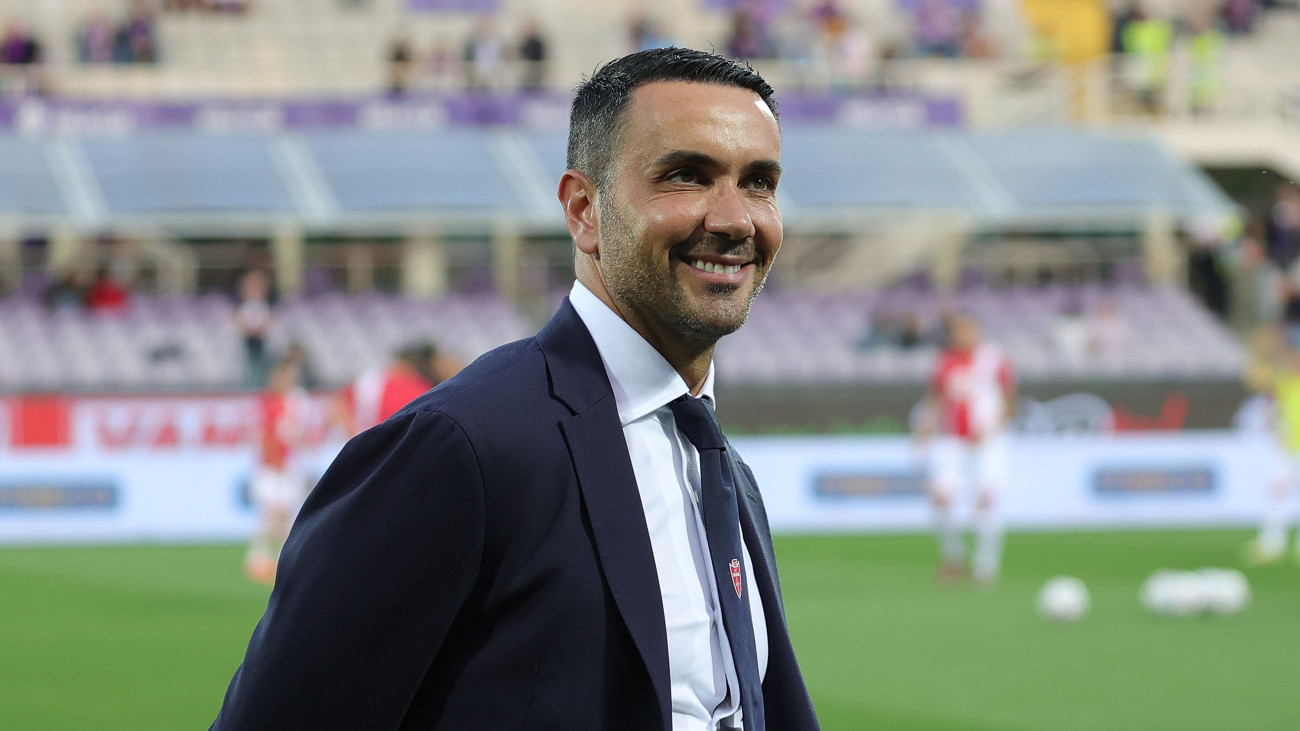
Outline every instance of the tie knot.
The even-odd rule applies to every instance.
[[[725,442],[714,411],[708,400],[687,395],[672,401],[669,405],[673,412],[677,426],[694,446],[699,450],[724,448]]]

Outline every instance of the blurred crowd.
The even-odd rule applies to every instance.
[[[1289,183],[1280,187],[1270,210],[1262,218],[1248,221],[1236,246],[1222,249],[1204,278],[1209,280],[1212,306],[1222,301],[1240,332],[1248,333],[1280,325],[1288,341],[1300,349],[1300,185]],[[1220,288],[1224,294],[1216,297],[1212,294]]]
[[[407,35],[400,35],[393,39],[388,50],[389,74],[387,88],[390,95],[399,96],[407,92],[414,85],[444,89],[462,88],[473,91],[507,88],[518,88],[527,91],[541,90],[547,83],[547,65],[550,54],[547,36],[539,23],[531,17],[525,17],[513,32],[504,32],[499,22],[492,16],[484,15],[478,19],[469,35],[458,41],[444,37],[435,39],[426,48],[417,47]]]
[[[135,0],[126,14],[121,17],[114,17],[101,10],[92,11],[79,25],[76,38],[77,60],[84,64],[153,64],[159,60],[156,26],[155,7],[147,0]]]
[[[860,7],[845,0],[712,0],[705,5],[726,12],[725,30],[708,41],[730,56],[760,62],[778,61],[785,68],[784,84],[882,89],[899,84],[892,61],[910,58],[994,59],[1011,58],[1070,64],[1111,58],[1118,89],[1140,109],[1158,113],[1172,72],[1187,76],[1195,109],[1210,108],[1221,83],[1218,73],[1229,38],[1256,31],[1265,12],[1281,6],[1296,8],[1295,0],[1198,0],[1161,4],[1162,12],[1139,0],[1085,0],[1065,4],[1056,0],[1021,0],[1009,16],[1005,7],[996,12],[986,0],[892,0],[891,22],[861,16]],[[391,38],[385,53],[388,91],[400,95],[414,88],[457,89],[539,89],[555,83],[547,74],[555,40],[537,19],[527,15],[483,14],[464,35],[449,33],[417,42],[403,31]],[[159,62],[157,19],[158,13],[252,15],[258,8],[249,0],[122,0],[115,12],[91,11],[76,27],[75,56],[82,64],[150,64]],[[46,89],[40,74],[49,46],[65,39],[40,38],[18,17],[5,23],[0,41],[0,70],[28,69],[32,76],[26,90]],[[671,19],[652,9],[630,13],[623,31],[628,51],[698,40],[674,37]],[[1176,47],[1186,47],[1186,68],[1171,68]]]
[[[45,93],[49,86],[43,64],[46,52],[41,40],[22,23],[16,20],[9,20],[0,27],[0,97],[9,89],[24,93]]]
[[[43,302],[49,309],[70,312],[116,313],[124,311],[130,303],[133,285],[137,275],[139,261],[128,241],[106,236],[91,244],[89,252],[75,263],[59,270],[45,288],[43,294]]]
[[[898,0],[899,10],[906,20],[910,35],[906,40],[883,39],[836,0],[818,0],[810,5],[800,6],[769,0],[739,0],[731,10],[730,33],[724,48],[732,57],[750,59],[780,59],[802,62],[819,57],[837,60],[841,63],[864,65],[874,59],[903,56],[984,58],[997,55],[1000,51],[987,32],[981,0]]]
[[[1171,53],[1176,44],[1185,43],[1189,51],[1189,83],[1195,108],[1207,108],[1218,88],[1218,69],[1227,38],[1254,32],[1264,11],[1296,3],[1277,0],[1203,0],[1174,4],[1167,15],[1152,12],[1140,1],[1061,3],[1050,0],[1025,0],[1020,9],[1025,28],[1024,47],[1004,47],[1016,35],[989,28],[983,0],[895,0],[907,31],[902,37],[871,26],[834,0],[817,0],[807,5],[768,0],[733,0],[725,52],[733,57],[754,60],[777,59],[805,72],[804,76],[839,84],[889,86],[889,63],[900,58],[950,58],[981,59],[1023,57],[1048,62],[1076,63],[1097,60],[1110,54],[1120,79],[1149,111],[1158,111],[1160,94],[1168,80]],[[633,21],[634,48],[672,42],[643,17]]]
[[[249,11],[252,7],[252,0],[164,0],[161,7],[167,12],[199,12],[204,13],[241,15]]]
[[[147,0],[134,0],[123,14],[111,15],[101,10],[92,11],[77,25],[74,41],[77,62],[84,64],[153,64],[159,60],[154,5]],[[25,23],[16,18],[4,23],[0,32],[0,71],[7,71],[6,78],[0,78],[0,94],[9,91],[32,94],[48,94],[52,88],[46,66],[49,39],[43,39]]]
[[[1109,25],[1111,30],[1108,51],[1111,55],[1116,90],[1127,95],[1130,103],[1147,113],[1156,114],[1164,111],[1165,95],[1173,73],[1181,73],[1188,89],[1188,100],[1193,113],[1207,112],[1212,108],[1221,90],[1223,55],[1231,37],[1252,34],[1257,28],[1263,11],[1283,5],[1265,0],[1218,0],[1178,4],[1172,13],[1162,14],[1149,11],[1143,2],[1130,1],[1110,10]],[[1180,69],[1174,67],[1174,51],[1180,45],[1187,50]]]

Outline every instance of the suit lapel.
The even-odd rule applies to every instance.
[[[766,512],[750,471],[728,446],[727,454],[731,456],[732,469],[737,481],[742,534],[755,564],[756,581],[764,609],[768,639],[768,665],[763,684],[765,715],[768,729],[818,729],[819,724],[800,671],[789,635]]]
[[[751,478],[748,468],[743,466],[729,443],[727,453],[732,473],[738,488],[738,500],[742,533],[746,545],[750,550],[750,557],[753,562],[765,613],[774,613],[784,629],[785,619],[774,555],[767,518],[758,491]]]
[[[553,395],[575,413],[560,424],[570,452],[606,584],[644,662],[658,698],[666,729],[671,721],[670,672],[662,598],[643,508],[613,395],[597,348],[568,299],[538,338],[550,371]]]

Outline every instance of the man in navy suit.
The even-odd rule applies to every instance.
[[[213,727],[220,729],[727,729],[800,731],[819,727],[788,636],[767,518],[752,474],[721,436],[713,416],[713,350],[719,338],[741,327],[781,245],[782,225],[776,201],[781,139],[771,87],[752,70],[717,56],[687,49],[655,49],[617,59],[582,84],[572,106],[568,166],[557,191],[575,247],[576,283],[561,309],[537,336],[496,349],[380,425],[351,440],[311,494],[284,549],[275,588]]]

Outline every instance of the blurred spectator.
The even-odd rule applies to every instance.
[[[343,428],[348,437],[357,434],[382,422],[415,398],[423,394],[437,383],[432,369],[438,350],[432,343],[422,342],[405,347],[398,351],[386,366],[365,371],[338,393],[334,400],[332,421]]]
[[[877,308],[871,315],[871,319],[867,330],[859,340],[858,347],[865,349],[882,346],[890,346],[897,345],[901,336],[902,328],[902,323],[900,319],[895,313],[883,308]]]
[[[847,24],[848,19],[836,0],[822,0],[810,7],[809,16],[822,27],[823,32],[833,35],[838,33]]]
[[[388,60],[389,77],[388,82],[388,93],[392,96],[396,97],[404,95],[408,88],[414,71],[414,61],[409,39],[404,36],[399,36],[392,41],[389,49]]]
[[[9,22],[0,33],[0,67],[8,66],[18,70],[6,81],[16,83],[11,87],[16,91],[43,94],[48,90],[43,68],[44,51],[39,40],[18,22]],[[4,91],[3,87],[11,84],[0,84],[0,91]]]
[[[769,58],[774,55],[774,45],[767,35],[766,30],[756,15],[746,7],[736,8],[732,13],[730,34],[726,43],[726,52],[728,56],[738,59],[754,59]]]
[[[811,62],[815,70],[814,83],[828,83],[839,88],[859,88],[867,86],[884,86],[881,74],[880,54],[872,37],[864,25],[853,21],[832,2],[826,2],[815,6],[798,22],[785,23],[785,31],[778,48],[783,58],[794,60],[796,63]]]
[[[1219,92],[1225,38],[1207,13],[1192,16],[1191,22],[1190,57],[1190,73],[1189,86],[1191,109],[1197,115],[1213,109]]]
[[[429,360],[429,369],[426,375],[430,382],[435,386],[455,376],[464,366],[464,362],[453,354],[441,349],[437,349]]]
[[[911,348],[941,344],[944,339],[943,334],[933,321],[929,320],[918,311],[911,311],[905,315],[899,338],[899,345],[904,348]]]
[[[1258,0],[1224,0],[1221,4],[1219,10],[1220,20],[1227,31],[1234,34],[1247,34],[1253,32],[1259,13],[1260,8]]]
[[[1282,304],[1281,311],[1281,320],[1285,337],[1289,347],[1300,348],[1300,286],[1292,272],[1287,276],[1282,278],[1281,295]]]
[[[474,32],[465,44],[463,58],[465,69],[466,86],[470,89],[479,90],[490,88],[495,79],[502,57],[502,44],[495,31],[492,18],[484,16],[477,21]]]
[[[135,0],[128,17],[117,33],[115,57],[119,62],[130,63],[152,64],[158,60],[156,39],[155,18],[153,7],[148,0]]]
[[[526,90],[539,90],[545,87],[548,55],[546,41],[537,22],[530,18],[524,24],[517,52],[520,61],[523,67],[522,82],[522,88]]]
[[[960,22],[959,39],[962,57],[973,59],[984,59],[993,58],[998,55],[998,48],[985,27],[982,13],[977,8],[962,14]]]
[[[1078,301],[1070,301],[1063,306],[1051,328],[1051,336],[1056,348],[1065,359],[1073,363],[1081,362],[1089,350],[1089,330],[1083,307]]]
[[[885,346],[908,349],[912,348],[939,345],[943,343],[943,335],[938,323],[920,312],[913,310],[901,313],[882,308],[872,313],[869,329],[859,341],[859,347],[866,348]]]
[[[38,39],[19,23],[11,20],[5,27],[3,34],[0,38],[0,63],[8,65],[33,65],[41,62],[43,55],[42,47]]]
[[[165,0],[162,4],[162,8],[167,11],[178,12],[195,11],[215,13],[240,15],[249,11],[251,7],[251,0]]]
[[[832,66],[833,71],[831,80],[834,87],[859,88],[869,85],[876,86],[884,86],[883,77],[878,75],[880,65],[877,56],[875,46],[864,25],[860,23],[849,21],[843,27],[833,47]]]
[[[112,22],[102,11],[96,10],[86,17],[77,32],[77,42],[78,60],[82,63],[96,64],[111,63],[114,59],[114,39],[115,33]]]
[[[1129,25],[1140,17],[1138,2],[1128,2],[1119,10],[1112,13],[1112,30],[1110,48],[1111,54],[1116,57],[1125,52],[1124,37]]]
[[[85,307],[92,312],[117,312],[125,309],[129,302],[129,291],[125,285],[112,276],[109,267],[101,266],[97,271],[85,294]]]
[[[44,292],[43,297],[44,304],[50,309],[69,311],[80,310],[86,303],[86,298],[80,272],[74,269],[68,269],[61,273]]]
[[[463,368],[463,364],[458,358],[431,342],[421,342],[407,349],[405,353],[411,365],[420,376],[433,387],[454,376]]]
[[[218,13],[240,15],[244,14],[250,10],[250,0],[207,0],[207,9],[213,12]]]
[[[1188,285],[1191,290],[1209,310],[1222,318],[1226,318],[1228,302],[1227,280],[1221,268],[1219,259],[1224,248],[1224,236],[1223,223],[1220,219],[1212,217],[1197,221],[1189,233],[1187,256]]]
[[[296,363],[284,359],[270,371],[265,390],[260,399],[260,437],[257,452],[257,463],[249,482],[250,497],[259,510],[258,524],[245,557],[245,573],[251,579],[260,583],[272,584],[274,580],[279,552],[297,513],[310,488],[304,473],[301,452],[307,444],[305,424],[310,405],[307,396],[300,386]]]
[[[1132,85],[1144,110],[1151,114],[1159,113],[1163,107],[1163,96],[1168,74],[1169,59],[1174,33],[1172,24],[1166,19],[1148,15],[1140,8],[1134,12],[1133,18],[1125,27],[1121,40]]]
[[[628,31],[633,48],[638,51],[675,45],[673,39],[663,30],[658,22],[643,14],[633,16],[629,22]]]
[[[849,24],[849,19],[834,0],[823,0],[812,7],[808,14],[808,18],[815,31],[815,44],[819,50],[819,55],[829,58],[835,55],[834,50]]]
[[[1300,186],[1288,182],[1278,189],[1270,215],[1266,223],[1266,250],[1269,258],[1283,269],[1289,269],[1300,254]]]
[[[1263,239],[1263,227],[1257,222],[1253,221],[1247,225],[1244,235],[1238,244],[1233,258],[1232,276],[1229,290],[1232,302],[1230,309],[1232,323],[1237,331],[1244,334],[1254,332],[1261,327],[1274,324],[1279,321],[1284,277],[1283,271],[1267,257]]]
[[[267,342],[273,319],[270,275],[265,269],[255,268],[245,272],[239,283],[239,298],[235,312],[236,324],[243,338],[245,351],[245,385],[258,386],[264,383],[270,363]]]
[[[299,341],[293,341],[289,345],[284,354],[283,360],[292,363],[297,367],[301,386],[309,390],[320,388],[324,384],[320,377],[309,353]]]
[[[1126,352],[1130,347],[1132,339],[1132,330],[1122,313],[1115,299],[1108,297],[1099,301],[1094,307],[1087,321],[1087,344],[1089,352],[1094,355],[1114,355]]]
[[[949,0],[922,0],[914,15],[914,36],[918,53],[924,56],[956,58],[961,54],[960,21],[958,13]]]
[[[442,89],[458,87],[461,81],[458,77],[460,66],[454,43],[449,42],[444,38],[439,37],[433,40],[428,50],[423,55],[421,60],[422,74],[438,88]]]

